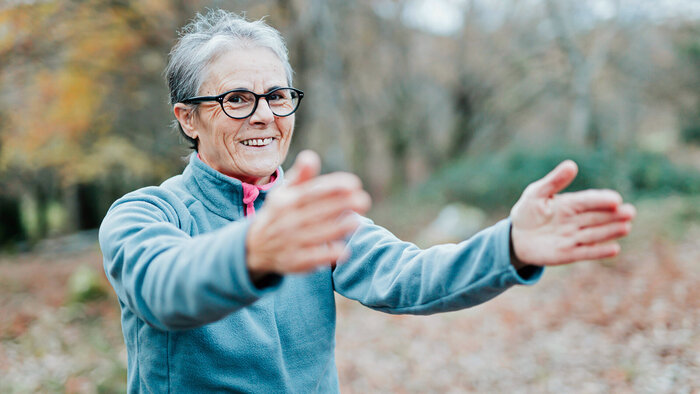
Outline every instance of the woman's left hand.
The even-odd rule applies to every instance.
[[[516,259],[514,263],[517,269],[526,264],[539,265],[558,265],[583,260],[593,260],[615,256],[620,252],[620,246],[615,240],[627,235],[631,228],[631,220],[635,217],[636,211],[632,205],[623,203],[622,197],[614,190],[588,190],[576,192],[557,194],[571,183],[577,174],[578,168],[573,161],[568,160],[563,162],[545,177],[529,185],[511,211],[512,228],[511,239]]]

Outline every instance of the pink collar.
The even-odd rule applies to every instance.
[[[263,185],[256,185],[247,183],[242,181],[237,178],[226,175],[230,178],[235,179],[240,181],[243,189],[243,197],[242,201],[246,206],[245,216],[253,218],[255,215],[255,210],[254,203],[261,191],[267,191],[273,186],[279,177],[279,168],[271,175],[269,182]],[[198,152],[197,157],[201,160]]]

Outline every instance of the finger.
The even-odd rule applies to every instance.
[[[291,209],[270,217],[274,220],[267,227],[267,233],[271,235],[266,243],[270,246],[284,248],[290,244],[307,245],[315,243],[331,241],[345,238],[355,230],[359,224],[359,217],[350,211],[357,212],[361,214],[369,208],[369,196],[365,191],[358,192],[361,202],[352,201],[343,203],[328,202],[328,205],[324,204],[320,207],[311,205],[298,209]],[[259,216],[268,216],[268,212],[264,208]]]
[[[266,201],[266,206],[276,206],[283,210],[295,209],[323,198],[334,195],[349,194],[357,190],[362,190],[361,182],[356,175],[348,173],[332,173],[313,177],[303,182],[299,181],[299,176],[292,174],[295,183],[287,183],[285,186],[272,191]]]
[[[627,203],[618,207],[618,210],[623,210],[624,212],[625,213],[629,215],[630,219],[631,220],[635,218],[637,213],[636,208],[631,204]]]
[[[330,243],[301,248],[289,253],[287,261],[288,266],[286,272],[304,272],[320,266],[327,266],[343,258],[347,254],[344,241],[337,241]]]
[[[318,154],[311,150],[304,150],[297,155],[294,165],[291,167],[287,173],[287,184],[292,185],[297,185],[305,182],[317,176],[320,172],[321,163]]]
[[[300,229],[296,232],[292,241],[304,246],[308,246],[335,241],[343,240],[354,232],[361,223],[356,216],[351,214],[347,214],[339,219],[326,220],[304,228]]]
[[[564,209],[571,212],[580,213],[590,211],[613,211],[617,210],[622,201],[620,194],[612,190],[590,189],[582,191],[567,193],[559,195],[557,203]]]
[[[361,190],[348,195],[344,195],[326,198],[318,200],[313,204],[308,204],[297,209],[298,219],[297,226],[303,226],[325,220],[335,220],[344,213],[348,211],[358,212],[358,214],[365,214],[369,209],[371,205],[371,199],[368,193]]]
[[[571,160],[566,160],[561,163],[547,175],[539,180],[530,185],[535,194],[540,197],[550,197],[564,189],[573,181],[577,174],[578,170],[576,163]]]
[[[319,176],[305,183],[291,189],[294,194],[294,202],[296,207],[301,207],[310,204],[314,204],[322,199],[335,197],[341,195],[348,195],[356,192],[362,190],[362,184],[359,178],[355,174],[341,172]]]
[[[576,216],[575,219],[578,226],[581,229],[589,227],[594,227],[613,222],[628,221],[632,220],[636,214],[635,208],[630,204],[625,204],[620,206],[617,210],[611,211],[591,211],[582,213]]]
[[[595,260],[613,257],[620,253],[621,249],[619,243],[613,242],[609,243],[590,245],[582,245],[575,248],[571,251],[566,262],[567,263],[585,260]]]
[[[615,222],[599,226],[585,228],[581,230],[574,236],[577,245],[593,244],[600,243],[626,236],[631,231],[631,224],[627,221],[622,222]]]

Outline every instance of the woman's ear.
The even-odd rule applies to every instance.
[[[186,135],[194,140],[198,139],[198,133],[194,125],[194,118],[195,114],[194,107],[181,103],[176,103],[173,108],[174,114],[181,126],[183,130]]]

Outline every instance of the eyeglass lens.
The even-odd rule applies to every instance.
[[[252,114],[255,108],[255,95],[250,92],[242,91],[235,91],[225,95],[222,102],[223,108],[227,115],[237,118],[243,118]],[[274,91],[265,98],[273,114],[277,116],[286,116],[292,113],[297,107],[299,103],[299,96],[297,92],[291,89],[283,88]]]

